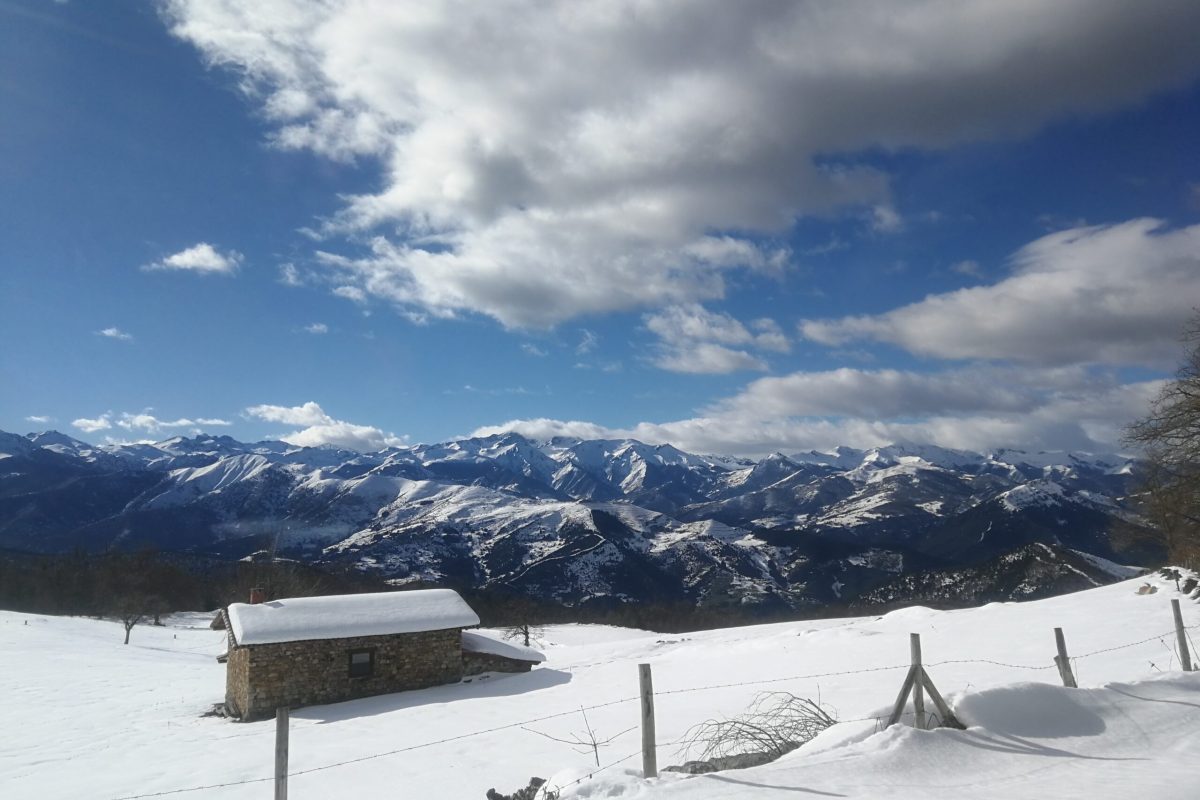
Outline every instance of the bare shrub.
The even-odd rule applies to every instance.
[[[765,761],[774,760],[808,742],[822,731],[837,723],[836,718],[817,702],[785,692],[767,692],[758,694],[746,712],[731,718],[708,720],[692,727],[685,735],[680,750],[680,754],[694,760],[724,762],[732,757],[753,754],[763,756]]]

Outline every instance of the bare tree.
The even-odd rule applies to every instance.
[[[151,600],[144,595],[132,593],[120,598],[117,604],[116,615],[123,625],[124,629],[124,644],[129,644],[132,629],[146,618]]]
[[[524,646],[529,647],[544,635],[544,629],[540,626],[532,625],[526,623],[509,627],[505,632],[503,638],[508,640],[517,639],[522,639]]]
[[[1126,442],[1142,448],[1146,461],[1146,473],[1141,489],[1141,510],[1167,550],[1168,557],[1174,562],[1192,568],[1200,567],[1200,314],[1185,329],[1183,340],[1187,348],[1186,356],[1174,379],[1165,385],[1153,402],[1149,415],[1126,430]]]

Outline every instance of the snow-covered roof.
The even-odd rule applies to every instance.
[[[464,651],[494,655],[519,660],[540,663],[545,661],[545,655],[535,649],[511,642],[500,640],[477,631],[462,631],[462,647]]]
[[[228,616],[236,642],[240,645],[247,645],[421,632],[479,625],[479,617],[455,591],[448,589],[421,590],[284,599],[256,604],[233,604],[228,607]]]

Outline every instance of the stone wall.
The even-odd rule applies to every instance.
[[[468,676],[475,675],[485,672],[500,672],[507,673],[528,672],[532,669],[533,662],[509,658],[492,654],[463,651],[462,656],[464,675]]]
[[[226,711],[245,720],[273,716],[278,706],[294,707],[334,702],[455,682],[463,677],[460,628],[427,632],[231,647],[227,667]],[[374,667],[371,677],[352,678],[349,674],[349,651],[374,648]]]

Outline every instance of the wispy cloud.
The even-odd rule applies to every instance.
[[[183,417],[172,420],[159,419],[150,413],[151,408],[139,413],[123,412],[119,414],[109,411],[95,418],[80,418],[75,420],[70,424],[87,434],[111,429],[115,426],[128,431],[139,431],[147,433],[158,433],[163,431],[180,429],[199,430],[208,427],[224,427],[232,425],[230,421],[217,418],[191,418]]]
[[[547,351],[531,343],[522,343],[519,348],[526,354],[535,357],[545,357],[548,355]]]
[[[581,329],[580,334],[580,339],[575,348],[576,354],[582,356],[590,353],[595,350],[599,342],[599,337],[592,331],[588,329]]]
[[[950,269],[955,273],[976,278],[982,278],[984,275],[984,271],[981,265],[977,261],[971,260],[964,260],[951,265]]]
[[[349,285],[339,285],[332,290],[333,295],[361,304],[366,303],[367,299],[367,295],[365,291],[357,286]]]
[[[230,421],[217,418],[178,418],[174,420],[162,420],[150,414],[148,410],[137,414],[127,413],[122,413],[115,423],[120,427],[132,431],[143,431],[153,433],[165,430],[182,429],[199,429],[207,427],[226,427],[232,425]]]
[[[233,274],[243,262],[243,256],[235,250],[219,251],[212,245],[206,242],[201,242],[193,246],[143,266],[143,270],[152,271],[164,270],[171,271],[188,271],[206,274]]]
[[[305,326],[303,330],[309,334],[318,335],[328,334],[329,330],[328,324],[317,322]]]
[[[121,341],[133,341],[134,337],[130,334],[116,327],[108,327],[95,332],[96,335]]]
[[[49,416],[37,415],[31,415],[26,417],[25,416],[25,421],[37,424],[48,424],[54,422],[54,418]]]
[[[300,272],[294,264],[290,263],[285,263],[280,265],[279,270],[279,282],[287,286],[294,287],[304,286],[305,282]]]
[[[621,372],[625,365],[620,361],[605,361],[600,363],[576,362],[573,366],[574,369],[585,370],[597,370],[602,372],[611,373]]]
[[[890,205],[882,204],[874,206],[870,215],[870,228],[877,233],[897,233],[905,228],[903,217]]]

